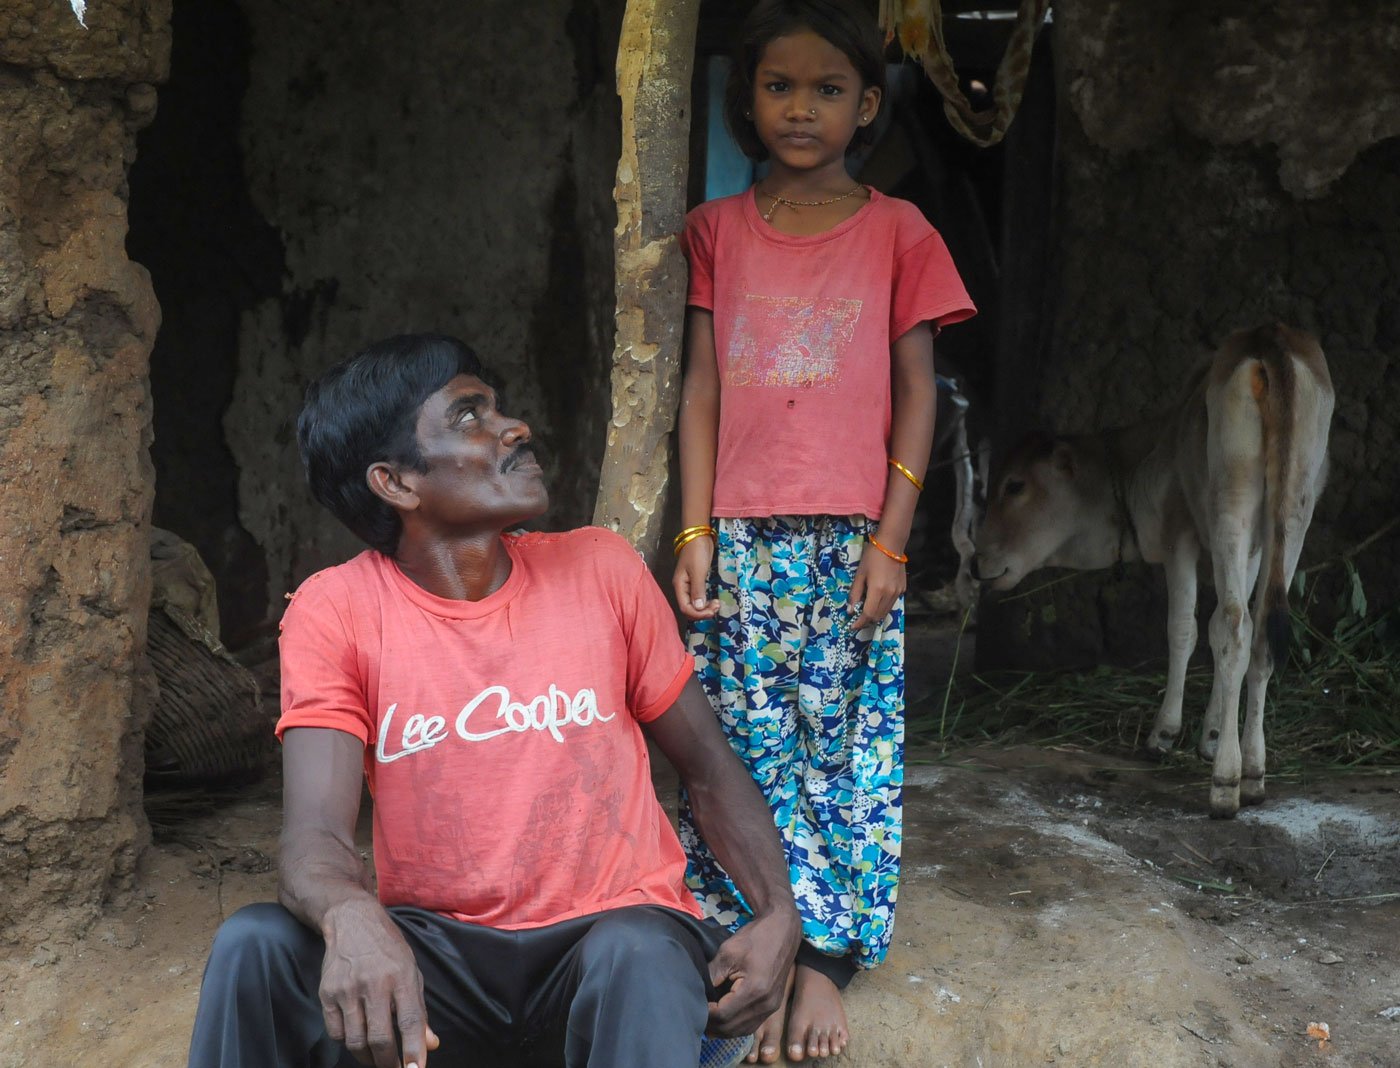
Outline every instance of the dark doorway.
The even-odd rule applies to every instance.
[[[248,195],[239,140],[240,112],[247,84],[249,33],[245,18],[234,0],[176,0],[172,13],[173,36],[170,81],[160,89],[158,116],[139,137],[137,158],[131,169],[129,256],[150,270],[163,318],[151,358],[156,486],[154,522],[193,544],[217,581],[222,637],[231,649],[248,642],[268,615],[266,562],[262,550],[238,521],[239,472],[224,436],[223,419],[232,397],[237,369],[241,315],[260,300],[280,294],[284,260],[280,236],[262,219]]]

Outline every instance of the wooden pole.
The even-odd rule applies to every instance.
[[[657,551],[667,484],[669,444],[678,406],[685,293],[687,271],[677,238],[684,219],[691,107],[691,82],[699,0],[627,0],[617,60],[617,82],[622,114],[622,146],[615,186],[618,221],[615,236],[616,339],[611,380],[611,414],[593,522],[620,532],[650,559]]]

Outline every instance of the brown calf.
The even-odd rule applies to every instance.
[[[1275,661],[1285,650],[1288,633],[1287,593],[1327,470],[1327,438],[1335,398],[1326,362],[1317,340],[1300,330],[1276,324],[1234,334],[1192,379],[1184,399],[1172,412],[1132,427],[1073,438],[1028,437],[1010,454],[995,485],[977,541],[976,577],[998,590],[1010,590],[1029,572],[1048,565],[1092,570],[1135,558],[1164,565],[1167,577],[1169,666],[1166,692],[1148,741],[1148,749],[1165,754],[1180,736],[1185,665],[1198,637],[1195,619],[1197,564],[1203,553],[1210,559],[1219,600],[1208,629],[1216,669],[1198,752],[1213,763],[1210,815],[1227,818],[1264,797],[1265,746],[1263,723],[1264,695]],[[1239,697],[1247,682],[1243,753],[1239,730]]]

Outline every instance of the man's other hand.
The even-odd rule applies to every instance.
[[[727,939],[708,966],[713,985],[724,990],[718,1001],[709,1004],[708,1032],[719,1037],[731,1037],[753,1033],[782,1003],[788,974],[792,966],[800,936],[800,926],[795,909],[788,907],[776,913],[755,919]]]
[[[422,978],[410,949],[382,906],[371,900],[349,900],[326,912],[323,922],[326,950],[323,963],[320,996],[327,1032],[363,1064],[381,1068],[426,1068],[428,1052],[440,1044],[427,1022]]]

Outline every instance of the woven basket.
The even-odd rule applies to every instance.
[[[154,603],[148,617],[148,654],[160,687],[156,708],[145,738],[146,781],[149,786],[216,786],[254,779],[265,770],[272,748],[272,726],[261,705],[258,685],[250,672],[233,659],[218,640],[188,614],[171,604]]]

